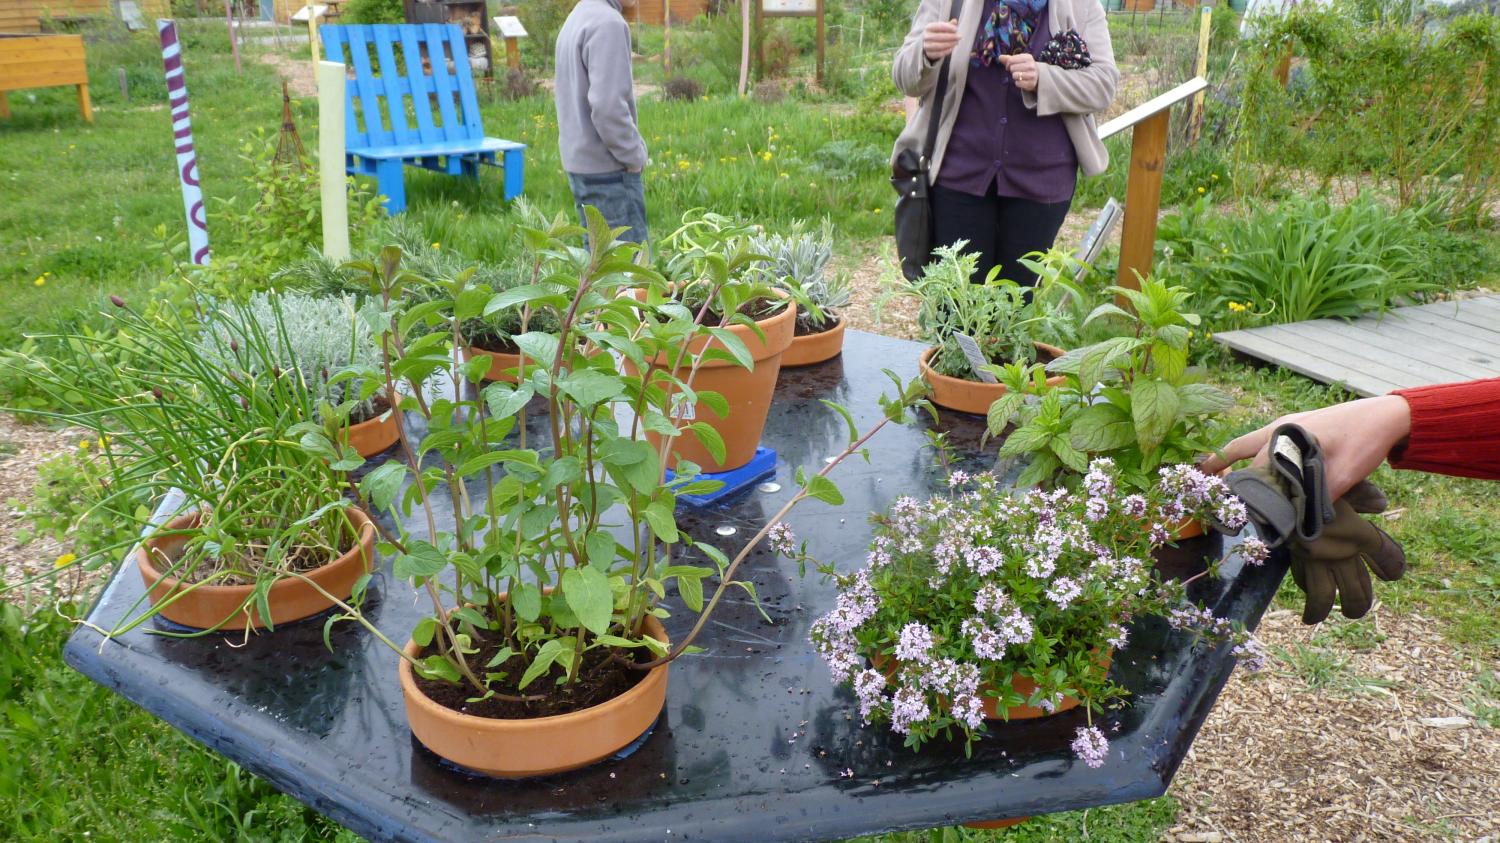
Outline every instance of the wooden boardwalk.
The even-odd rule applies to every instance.
[[[1213,338],[1234,350],[1283,367],[1324,383],[1338,383],[1363,396],[1381,395],[1400,388],[1500,376],[1500,294],[1403,308],[1350,321],[1326,319],[1218,333]]]

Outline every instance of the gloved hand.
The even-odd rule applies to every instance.
[[[1270,459],[1267,463],[1232,472],[1226,479],[1229,488],[1246,506],[1247,512],[1262,540],[1270,547],[1277,547],[1294,537],[1306,541],[1316,539],[1334,515],[1328,495],[1321,449],[1316,439],[1298,426],[1289,424],[1278,428],[1270,439]]]
[[[1339,599],[1341,614],[1350,619],[1363,617],[1373,604],[1373,589],[1369,571],[1384,581],[1398,581],[1404,574],[1406,562],[1403,550],[1391,537],[1359,514],[1384,512],[1388,504],[1385,494],[1367,481],[1361,481],[1333,505],[1334,519],[1323,528],[1321,536],[1312,540],[1294,539],[1289,547],[1293,580],[1306,595],[1302,622],[1311,625],[1324,621],[1331,610],[1335,597]]]

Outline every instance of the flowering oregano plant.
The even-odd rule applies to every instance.
[[[836,607],[813,624],[810,638],[837,682],[852,687],[865,723],[886,723],[914,749],[935,736],[958,734],[969,744],[986,732],[986,722],[1025,704],[1051,713],[1075,698],[1089,709],[1089,727],[1080,728],[1071,748],[1079,759],[1093,767],[1103,765],[1109,742],[1093,724],[1093,714],[1127,693],[1107,678],[1112,653],[1129,645],[1132,618],[1165,615],[1173,625],[1237,647],[1236,654],[1253,657],[1262,651],[1249,635],[1186,600],[1185,584],[1152,577],[1150,552],[1167,540],[1170,526],[1185,517],[1214,517],[1233,529],[1246,523],[1243,506],[1222,481],[1187,466],[1162,467],[1157,485],[1142,493],[1124,488],[1111,461],[1099,458],[1090,465],[1081,492],[1007,489],[992,472],[971,476],[956,470],[949,475],[950,492],[923,501],[903,496],[875,520],[875,535],[864,567],[842,574],[828,563],[817,566],[838,583]],[[1253,538],[1238,548],[1248,564],[1263,564],[1267,550]]]

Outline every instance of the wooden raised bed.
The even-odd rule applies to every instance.
[[[80,112],[86,122],[93,122],[83,38],[78,35],[16,35],[0,34],[0,119],[9,119],[10,113],[7,91],[43,87],[76,86]]]
[[[34,0],[0,0],[0,33],[40,33],[40,12]]]

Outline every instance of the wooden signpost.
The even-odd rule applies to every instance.
[[[816,17],[816,78],[819,85],[824,84],[826,43],[825,14],[824,0],[756,0],[755,9],[755,31],[764,34],[763,22],[764,18],[785,17]],[[761,43],[757,48],[757,65],[763,69],[765,58],[762,38]]]
[[[505,42],[508,67],[512,69],[520,69],[519,38],[528,37],[528,33],[517,16],[498,16],[493,18],[493,22]]]

